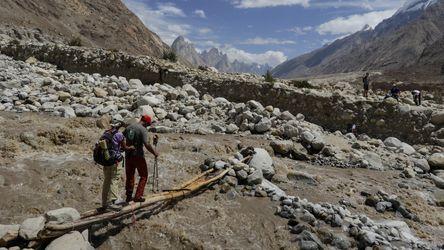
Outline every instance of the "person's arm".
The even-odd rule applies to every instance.
[[[130,151],[135,150],[135,147],[133,146],[128,146],[126,142],[126,138],[122,138],[124,139],[121,141],[121,146],[124,151]]]
[[[149,132],[145,131],[143,133],[143,143],[146,149],[151,153],[157,158],[159,155],[159,154],[149,142],[148,139],[148,133]]]

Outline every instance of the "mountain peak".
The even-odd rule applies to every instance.
[[[408,12],[419,11],[427,9],[430,6],[438,2],[438,0],[407,0],[404,5],[397,11],[395,15],[402,13]]]

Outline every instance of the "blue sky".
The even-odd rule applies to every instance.
[[[325,44],[339,38],[360,30],[367,24],[373,27],[386,18],[390,17],[404,4],[405,0],[249,0],[123,0],[126,5],[144,22],[147,27],[158,34],[169,46],[177,36],[182,35],[194,43],[197,48],[201,50],[213,47],[221,48],[232,60],[236,59],[247,62],[269,63],[272,67],[286,60],[321,47]]]

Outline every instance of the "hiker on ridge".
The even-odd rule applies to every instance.
[[[364,97],[368,97],[369,85],[369,73],[367,72],[363,78],[363,82],[364,94],[363,92]]]
[[[121,176],[123,166],[122,165],[123,158],[122,151],[124,150],[129,151],[136,149],[132,146],[127,147],[126,143],[125,138],[119,130],[124,125],[123,120],[113,119],[110,129],[106,131],[102,137],[108,137],[111,145],[110,153],[112,158],[115,159],[115,164],[110,166],[103,166],[104,178],[102,190],[102,209],[106,209],[109,205],[118,205],[124,202],[123,201],[119,194],[119,184]]]
[[[126,174],[126,202],[134,201],[135,202],[144,202],[145,200],[143,197],[144,191],[148,178],[148,173],[147,164],[144,155],[144,147],[157,158],[159,154],[148,141],[148,131],[147,129],[152,123],[151,117],[147,115],[143,115],[139,122],[129,125],[123,133],[129,145],[135,146],[135,151],[127,151],[125,155],[126,156],[125,160],[126,162],[125,166]],[[140,177],[134,198],[134,200],[132,197],[135,179],[135,172],[136,168]]]

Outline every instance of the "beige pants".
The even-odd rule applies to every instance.
[[[122,167],[122,163],[121,162],[111,166],[103,167],[104,176],[104,180],[102,190],[102,206],[106,206],[108,204],[113,200],[120,199],[119,190],[119,184],[121,180]]]

